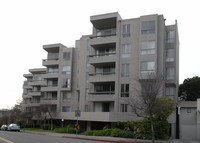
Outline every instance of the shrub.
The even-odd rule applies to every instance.
[[[56,128],[55,127],[54,132],[59,133],[66,133],[67,131],[67,129],[65,128]]]
[[[76,129],[74,128],[67,128],[66,131],[68,133],[76,133]],[[78,132],[79,134],[79,131]]]
[[[93,136],[93,131],[91,130],[87,131],[84,133],[86,136]]]
[[[118,137],[129,138],[133,138],[133,133],[131,131],[121,130],[122,131],[116,132],[115,133],[114,132],[113,137]]]

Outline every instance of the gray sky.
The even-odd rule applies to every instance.
[[[46,44],[61,43],[67,46],[71,46],[75,45],[75,40],[79,39],[82,35],[87,35],[92,33],[92,25],[90,22],[90,16],[93,15],[115,12],[119,12],[122,18],[125,19],[140,17],[141,15],[158,14],[163,14],[166,19],[166,25],[174,24],[176,19],[178,23],[180,46],[180,83],[182,83],[184,79],[195,76],[200,76],[200,63],[199,65],[200,57],[199,55],[200,51],[200,46],[196,43],[199,39],[200,28],[198,28],[200,24],[199,14],[200,10],[198,0],[185,1],[181,0],[120,0],[41,0],[0,0],[0,44],[1,54],[0,58],[1,64],[1,68],[0,73],[1,77],[0,88],[1,92],[0,97],[0,108],[8,108],[13,106],[19,98],[22,98],[22,88],[24,80],[23,74],[27,74],[29,69],[42,67],[42,59],[46,59],[47,53],[42,49],[42,45]]]

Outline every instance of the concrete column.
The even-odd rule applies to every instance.
[[[197,99],[197,139],[200,140],[200,99]]]
[[[171,135],[172,139],[175,139],[176,137],[176,123],[172,123],[171,126]]]
[[[87,121],[87,125],[86,129],[87,131],[91,130],[91,121]]]

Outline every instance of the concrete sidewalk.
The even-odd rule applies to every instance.
[[[138,138],[138,140],[126,138],[109,137],[99,136],[92,136],[78,135],[76,136],[75,134],[59,133],[44,132],[34,131],[23,131],[22,129],[22,132],[27,133],[31,133],[40,135],[55,136],[65,138],[77,139],[84,140],[98,141],[105,142],[122,143],[136,143],[134,142],[141,143],[151,143],[151,140],[139,140]],[[157,143],[200,143],[200,141],[194,141],[184,140],[174,139],[176,140],[162,141],[154,141]]]

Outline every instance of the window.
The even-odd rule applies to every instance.
[[[47,92],[47,99],[52,100],[57,100],[57,92]]]
[[[123,25],[122,26],[122,37],[125,38],[126,37],[130,37],[130,24],[125,24]]]
[[[128,110],[128,104],[120,104],[120,112],[127,112]]]
[[[70,52],[64,52],[63,55],[63,59],[66,60],[70,60]]]
[[[62,98],[63,96],[62,101],[66,102],[70,102],[71,100],[71,93],[67,92],[63,92],[63,94]]]
[[[129,97],[129,84],[121,84],[121,97]]]
[[[121,71],[121,76],[124,77],[128,77],[129,75],[129,64],[122,64]]]
[[[142,27],[141,32],[142,34],[155,33],[155,21],[143,21],[142,23]]]
[[[131,51],[131,45],[129,44],[122,44],[121,54],[122,58],[130,57]]]
[[[187,109],[187,113],[192,113],[192,108],[188,107]]]
[[[173,87],[166,87],[165,94],[167,96],[172,97],[170,98],[174,99],[175,92],[175,88]]]
[[[167,80],[174,80],[175,72],[175,71],[174,67],[168,67],[166,70],[166,76]]]
[[[48,60],[58,60],[59,54],[60,53],[48,53]]]
[[[71,66],[63,66],[62,70],[62,74],[71,74]]]
[[[175,41],[175,31],[173,30],[168,30],[170,31],[166,31],[166,43],[174,43]]]
[[[141,46],[141,55],[143,55],[154,54],[155,52],[155,40],[148,40],[146,41],[142,41]]]
[[[89,106],[87,105],[85,105],[85,112],[89,112]]]
[[[40,92],[41,88],[40,86],[33,86],[33,91],[36,92]]]
[[[42,81],[42,75],[40,74],[34,74],[33,77],[33,81]]]
[[[70,112],[70,106],[62,106],[62,112]]]
[[[62,82],[62,87],[65,88],[70,88],[70,79],[66,78],[67,79],[63,79]]]
[[[48,69],[48,73],[58,73],[58,67],[49,67]]]
[[[56,80],[48,80],[47,84],[49,85],[47,86],[57,86],[58,81]]]
[[[143,61],[142,63],[141,61],[140,70],[141,74],[146,74],[151,73],[155,71],[155,62],[151,61]]]
[[[173,62],[174,60],[174,58],[175,54],[174,49],[167,49],[166,52],[166,62]]]

